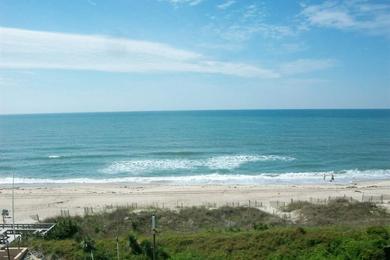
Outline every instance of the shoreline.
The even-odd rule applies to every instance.
[[[134,183],[146,185],[213,185],[272,185],[276,184],[291,185],[311,184],[314,185],[330,182],[330,178],[334,175],[338,183],[345,184],[351,184],[359,182],[382,181],[390,180],[390,169],[368,169],[364,170],[350,169],[351,170],[333,171],[303,172],[269,173],[253,174],[227,174],[217,173],[189,175],[165,176],[135,176],[103,178],[77,177],[64,179],[37,178],[23,177],[14,177],[15,184],[20,185],[50,185],[55,184],[64,185],[71,184],[75,185],[84,184],[99,184]],[[13,181],[12,175],[0,179],[0,187],[6,185],[11,185]],[[327,180],[322,180],[325,175]]]
[[[94,212],[99,212],[111,207],[136,205],[140,208],[153,206],[163,208],[174,208],[184,206],[203,206],[248,205],[249,201],[261,203],[263,210],[270,212],[276,210],[270,206],[275,201],[288,203],[292,200],[328,199],[330,197],[340,197],[344,196],[361,201],[364,197],[384,195],[386,199],[383,206],[390,208],[390,180],[374,180],[349,183],[326,182],[321,184],[255,184],[251,185],[233,184],[223,184],[185,185],[161,183],[157,184],[125,183],[99,183],[36,184],[15,184],[15,222],[35,223],[37,214],[40,220],[61,214],[61,210],[67,211],[71,215],[84,215],[84,207],[92,208]],[[0,184],[0,209],[11,209],[12,187],[8,184]]]

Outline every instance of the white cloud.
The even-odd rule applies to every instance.
[[[227,0],[229,1],[225,1],[224,3],[217,5],[217,8],[223,10],[224,10],[230,7],[237,2],[234,0]]]
[[[226,7],[226,11],[219,14],[219,18],[212,17],[211,21],[204,29],[211,34],[218,36],[225,41],[229,41],[231,43],[243,43],[258,36],[269,39],[280,39],[289,36],[294,36],[296,33],[291,25],[274,24],[272,23],[266,22],[267,12],[264,3],[260,2],[228,9],[233,3],[228,1],[218,6]]]
[[[285,63],[280,66],[280,73],[284,75],[291,75],[302,74],[320,70],[324,70],[333,67],[337,65],[337,61],[330,59],[299,59],[297,60]]]
[[[184,5],[195,6],[201,3],[202,2],[204,1],[202,0],[166,0],[167,2],[176,7],[180,5]]]
[[[293,36],[294,34],[290,27],[286,26],[273,25],[269,24],[261,23],[257,23],[246,25],[248,24],[241,24],[237,23],[226,27],[210,27],[213,31],[221,37],[221,38],[230,42],[244,42],[249,40],[256,35],[260,35],[265,38],[279,39],[288,36]]]
[[[380,35],[390,37],[390,4],[382,4],[366,1],[328,1],[317,5],[304,5],[301,14],[308,26],[313,26],[333,28],[344,30],[360,31],[369,34]]]
[[[259,9],[258,5],[252,4],[248,6],[247,6],[245,11],[243,15],[244,20],[245,19],[253,17],[261,16],[263,11]]]
[[[244,77],[277,78],[279,74],[272,70],[249,64],[217,61],[207,58],[200,54],[194,52],[178,49],[165,44],[145,41],[139,41],[95,35],[85,35],[26,30],[0,27],[0,68],[7,69],[55,69],[78,70],[93,70],[97,71],[139,73],[190,72],[220,74]]]

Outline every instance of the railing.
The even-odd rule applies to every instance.
[[[15,239],[17,239],[22,235],[18,234],[13,236],[9,236],[5,234],[1,235],[0,236],[0,248],[1,250],[3,246],[4,248],[4,245],[12,243]]]
[[[54,223],[38,223],[34,224],[14,224],[16,225],[10,224],[1,224],[0,227],[4,229],[13,229],[13,228],[21,230],[39,229],[48,229],[55,225]]]
[[[0,248],[1,250],[1,245],[6,245],[7,243],[7,241],[8,237],[6,236],[0,235]]]
[[[26,233],[34,233],[42,235],[46,235],[55,225],[54,223],[38,223],[36,224],[4,224],[0,225],[0,248],[4,245],[8,243],[10,243],[15,239],[21,236]]]

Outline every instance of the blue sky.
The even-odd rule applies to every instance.
[[[386,1],[300,1],[181,0],[107,1],[93,0],[55,1],[37,0],[24,1],[2,0],[0,4],[0,114],[28,113],[153,110],[316,108],[390,108],[390,3]]]

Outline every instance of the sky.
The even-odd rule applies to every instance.
[[[0,0],[0,114],[122,111],[227,109],[390,108],[390,1],[347,0],[343,1],[296,1],[274,0],[265,1],[235,0],[141,0],[137,1],[69,0]]]

